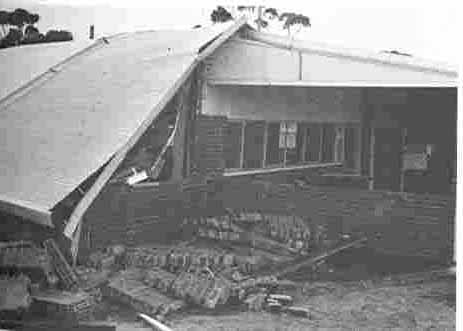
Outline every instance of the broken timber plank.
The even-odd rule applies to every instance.
[[[53,239],[48,239],[44,241],[44,245],[48,254],[51,256],[53,267],[60,280],[63,284],[67,290],[79,288],[79,279],[74,269],[70,266],[60,250],[56,243]]]
[[[0,328],[12,329],[19,331],[59,331],[63,330],[76,331],[116,331],[116,325],[102,324],[99,325],[90,323],[77,323],[70,321],[30,321],[4,320],[0,320]]]
[[[275,274],[276,277],[279,278],[289,273],[294,272],[303,267],[307,267],[315,264],[318,262],[347,249],[354,247],[367,241],[366,236],[361,238],[353,241],[337,247],[335,247],[316,256],[302,261],[298,263],[292,264],[280,271]]]
[[[153,330],[160,331],[172,331],[174,330],[170,328],[160,322],[149,316],[142,313],[140,313],[137,315],[150,325]]]

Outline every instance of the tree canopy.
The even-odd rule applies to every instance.
[[[224,7],[220,6],[218,6],[211,14],[211,21],[214,23],[221,23],[233,20],[233,18],[230,12],[227,11]]]
[[[0,25],[1,29],[0,34],[0,48],[15,46],[22,44],[26,44],[47,42],[66,41],[74,39],[71,32],[62,30],[50,30],[44,36],[35,25],[40,19],[39,14],[30,12],[22,8],[18,8],[13,11],[0,10]]]
[[[248,6],[237,6],[236,8],[240,13],[247,14],[254,18],[253,21],[259,28],[267,28],[269,25],[269,21],[277,19],[282,22],[282,29],[287,30],[290,36],[292,32],[291,28],[295,27],[299,27],[298,31],[303,28],[310,27],[311,23],[309,17],[300,13],[288,12],[284,12],[280,14],[276,8],[270,7],[264,9],[264,7]],[[211,14],[211,21],[214,23],[220,23],[232,20],[235,18],[233,16],[228,10],[221,6],[218,6]],[[256,8],[257,10],[257,17],[256,14]]]

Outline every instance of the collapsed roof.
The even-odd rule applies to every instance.
[[[153,120],[179,84],[182,78],[194,68],[201,54],[207,51],[209,43],[221,35],[230,35],[243,25],[243,20],[232,24],[211,28],[194,29],[187,31],[155,31],[121,34],[99,40],[84,50],[62,62],[0,101],[0,167],[2,174],[0,178],[0,209],[51,227],[51,210],[72,191],[111,159],[137,135],[141,135],[144,126]]]
[[[99,40],[75,55],[60,63],[0,101],[0,210],[8,212],[44,225],[52,226],[52,209],[91,176],[101,171],[73,212],[66,227],[65,233],[69,238],[74,232],[80,218],[122,161],[129,150],[153,121],[200,61],[208,56],[246,24],[244,19],[236,22],[211,28],[203,28],[186,31],[155,31],[121,34]],[[437,85],[454,85],[457,75],[453,69],[423,62],[412,57],[406,58],[382,54],[372,55],[291,40],[246,29],[245,39],[270,47],[288,50],[296,50],[322,58],[324,66],[317,72],[324,76],[314,82],[309,81],[307,86],[323,83],[327,73],[333,75],[339,71],[330,68],[335,60],[344,66],[363,63],[385,69],[376,80],[386,79],[392,70],[430,73],[439,79]],[[249,61],[249,55],[242,50],[224,57],[243,65],[240,70],[247,71],[250,65],[256,64],[254,71],[267,64]],[[352,84],[350,75],[336,78],[335,83]],[[214,83],[262,84],[268,81],[246,82],[220,81]],[[296,86],[300,81],[276,82],[281,85]],[[235,67],[225,66],[223,74]],[[224,53],[224,47],[216,53],[216,57]],[[347,72],[357,75],[357,71],[352,69]],[[280,68],[279,73],[287,71]]]

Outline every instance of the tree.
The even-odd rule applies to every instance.
[[[279,21],[284,21],[283,28],[287,30],[288,32],[288,36],[292,35],[291,34],[291,27],[295,26],[299,26],[299,32],[302,27],[311,27],[310,20],[307,16],[301,14],[284,12],[286,13],[281,14],[279,18],[281,20]]]
[[[9,17],[10,13],[2,10],[1,12],[0,10],[0,26],[2,30],[2,37],[7,35],[8,31],[7,29],[9,24]]]
[[[22,31],[24,26],[25,25],[32,21],[31,16],[32,14],[27,11],[27,10],[20,8],[18,8],[13,11],[9,16],[9,24],[16,27],[20,30]]]
[[[215,9],[214,9],[210,16],[213,23],[221,23],[233,20],[233,18],[230,12],[227,11],[224,7],[220,6],[219,6]]]
[[[0,45],[1,48],[16,46],[20,44],[23,37],[23,34],[21,30],[13,28],[11,28],[6,36],[1,40]]]
[[[32,34],[39,33],[39,30],[33,25],[27,25],[25,29],[25,36]]]
[[[282,22],[282,28],[288,32],[288,36],[291,35],[293,27],[299,27],[298,32],[303,28],[310,27],[311,25],[309,17],[299,13],[286,12],[279,15],[278,10],[272,7],[266,8],[263,12],[261,11],[265,8],[261,6],[237,6],[236,8],[239,13],[247,17],[249,21],[252,21],[259,28],[267,28],[269,25],[269,21],[277,19]],[[213,23],[224,22],[234,19],[233,15],[224,8],[219,6],[211,14],[211,19]],[[256,14],[256,8],[257,10],[257,17]]]
[[[24,38],[23,38],[21,43],[24,44],[31,44],[44,42],[45,38],[45,36],[41,33],[39,31],[34,25],[27,25],[25,29],[25,33]]]
[[[45,42],[54,42],[65,41],[69,41],[73,40],[73,36],[71,32],[64,30],[49,30],[45,35]]]
[[[21,36],[20,44],[22,39],[32,35],[36,37],[39,32],[37,28],[33,25],[39,21],[40,15],[31,13],[26,10],[21,8],[17,8],[12,12],[4,11],[0,11],[0,27],[1,25],[3,39],[7,38],[3,44],[4,45],[18,45],[17,37]],[[10,33],[13,27],[15,28],[13,32]],[[27,31],[24,30],[25,26]],[[17,32],[20,31],[20,34]]]

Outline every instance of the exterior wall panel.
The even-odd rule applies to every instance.
[[[293,81],[298,79],[299,75],[299,59],[298,52],[270,47],[257,45],[244,41],[231,40],[219,48],[206,62],[206,79],[261,80]]]
[[[306,53],[302,53],[302,81],[309,82],[330,83],[334,85],[339,84],[345,85],[350,83],[370,85],[386,86],[391,85],[396,86],[400,84],[408,85],[435,84],[447,84],[449,80],[447,76],[428,71],[415,70],[387,64],[381,64],[358,60],[352,60],[340,57]]]
[[[353,122],[360,122],[361,92],[361,88],[305,87],[261,87],[255,86],[251,87],[237,86],[214,86],[208,85],[202,110],[203,114],[228,116],[226,117],[252,120],[283,121],[330,122],[336,123]]]

